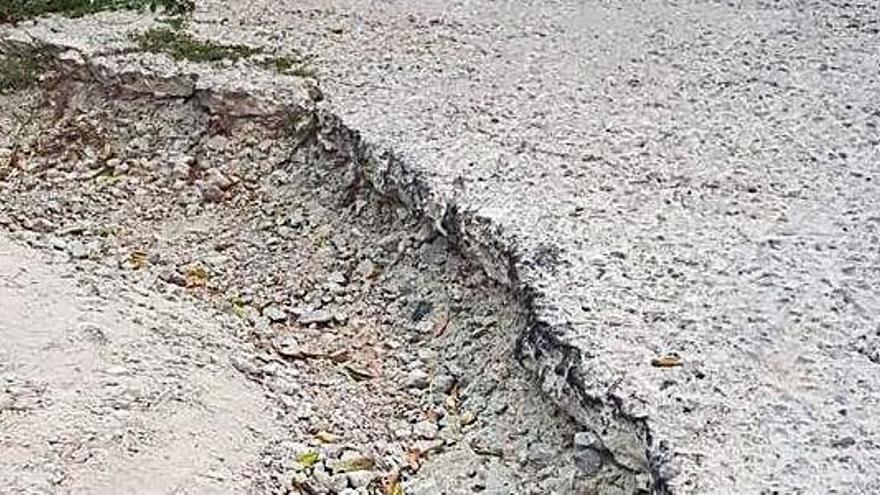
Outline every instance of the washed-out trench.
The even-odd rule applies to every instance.
[[[111,276],[141,284],[166,297],[190,299],[240,321],[243,352],[230,356],[228,364],[253,382],[273,404],[271,415],[282,433],[270,435],[252,465],[249,487],[253,492],[334,493],[434,493],[627,493],[664,491],[651,475],[648,432],[639,421],[616,413],[614,406],[583,396],[578,390],[577,354],[554,342],[552,332],[531,317],[532,291],[516,279],[516,251],[494,227],[459,210],[391,152],[374,149],[325,108],[314,85],[300,81],[289,98],[213,84],[202,68],[185,67],[162,73],[136,61],[139,54],[113,54],[95,59],[62,46],[47,46],[54,62],[39,88],[0,97],[0,219],[4,233],[36,248],[63,254],[84,272],[103,266]],[[29,411],[0,411],[0,432],[16,421]],[[61,487],[76,482],[74,474],[57,479]],[[616,445],[598,439],[619,439]]]

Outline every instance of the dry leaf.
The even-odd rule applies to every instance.
[[[451,319],[448,313],[444,313],[435,323],[432,332],[435,337],[438,337],[443,334],[446,330],[449,324]]]
[[[410,467],[414,472],[418,471],[423,461],[424,455],[425,453],[417,448],[413,447],[407,451],[406,456],[406,460]]]
[[[460,416],[460,425],[465,426],[470,425],[476,421],[476,417],[474,413],[470,411],[467,411]]]
[[[337,441],[337,437],[329,432],[323,431],[319,431],[314,437],[323,443],[334,443]]]
[[[349,374],[350,377],[356,381],[360,381],[375,378],[373,374],[366,370],[362,368],[356,367],[350,364],[344,366],[345,371]]]
[[[236,300],[232,302],[232,311],[239,317],[243,319],[247,317],[247,312],[245,308],[245,304],[240,301]]]
[[[675,354],[668,354],[652,359],[651,361],[651,365],[657,367],[661,367],[665,368],[681,366],[683,362],[681,357]]]
[[[198,266],[187,269],[185,275],[186,287],[202,287],[206,285],[208,277],[208,275],[204,268]]]
[[[402,485],[399,480],[395,479],[387,484],[385,488],[385,495],[405,495]]]
[[[141,250],[137,250],[130,253],[129,257],[129,261],[133,268],[133,269],[137,270],[142,268],[147,265],[148,258],[147,253]]]
[[[374,459],[370,457],[358,457],[353,459],[348,460],[337,463],[333,469],[336,472],[346,472],[368,470],[374,469],[375,465]]]
[[[446,407],[449,412],[454,412],[456,411],[458,406],[458,402],[455,396],[451,395],[450,395],[446,397],[445,401]]]

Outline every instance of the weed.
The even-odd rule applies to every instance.
[[[152,29],[133,37],[143,51],[153,53],[163,53],[167,54],[176,60],[187,60],[195,62],[215,62],[223,60],[230,60],[235,61],[260,53],[260,49],[239,45],[226,45],[208,41],[197,40],[189,34],[178,29],[161,27]]]
[[[0,55],[0,94],[4,94],[25,89],[37,83],[40,77],[46,69],[48,61],[45,52],[38,47],[14,45],[10,44],[3,47],[3,51]]]
[[[194,0],[0,0],[0,23],[13,23],[47,14],[56,13],[72,17],[77,17],[101,11],[130,9],[135,10],[161,10],[170,15],[181,15],[189,13],[195,8]]]
[[[236,61],[253,57],[264,53],[262,49],[235,44],[229,45],[197,39],[183,31],[185,23],[178,18],[167,22],[170,27],[163,27],[155,28],[133,36],[134,41],[138,44],[141,50],[152,53],[164,53],[177,60],[188,60],[194,62],[217,62],[223,60]],[[314,77],[315,71],[307,65],[307,59],[299,56],[275,56],[256,63],[263,67],[284,74],[290,74],[302,77]]]
[[[301,77],[315,77],[315,70],[307,65],[307,61],[301,57],[287,56],[282,55],[271,58],[264,63],[264,67],[272,69],[281,74],[289,74]]]

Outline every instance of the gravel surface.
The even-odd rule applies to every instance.
[[[235,336],[244,330],[238,319],[210,313],[185,297],[165,297],[139,284],[122,283],[112,269],[93,263],[74,266],[59,252],[36,251],[2,235],[0,239],[0,337],[0,450],[0,481],[6,493],[109,493],[132,492],[171,493],[243,492],[260,469],[260,454],[266,442],[283,434],[272,406],[262,393],[228,363],[243,350]]]
[[[542,388],[586,430],[565,437],[566,460],[604,488],[633,491],[636,485],[677,492],[870,492],[880,490],[877,410],[880,302],[877,279],[878,125],[880,121],[878,5],[868,2],[616,2],[423,2],[309,1],[292,3],[201,1],[190,29],[198,35],[311,55],[326,101],[319,106],[338,115],[369,142],[392,149],[399,160],[430,184],[440,212],[428,212],[439,232],[506,243],[513,265],[490,250],[470,255],[494,280],[514,279],[527,317],[510,335],[522,334],[515,354],[540,378]],[[192,200],[227,201],[224,178],[246,174],[233,170],[189,176],[184,139],[180,172],[193,182]],[[287,317],[320,325],[349,321],[353,312],[320,307]],[[255,293],[260,312],[278,324],[292,305]],[[164,280],[187,283],[189,259],[173,260]],[[55,226],[25,214],[14,225],[43,232]],[[435,431],[420,418],[408,418],[414,432],[429,438]],[[418,389],[426,377],[409,368],[400,379]],[[449,232],[450,218],[474,230]],[[117,260],[141,247],[126,243]],[[232,271],[230,281],[248,276],[250,270]],[[512,306],[497,299],[490,314]]]
[[[876,2],[711,2],[489,1],[425,2],[301,1],[287,6],[272,2],[200,2],[195,29],[203,34],[313,54],[330,106],[370,140],[394,148],[464,209],[502,226],[529,264],[519,267],[519,276],[538,291],[537,311],[546,325],[530,335],[522,352],[540,372],[550,357],[573,367],[574,385],[555,392],[561,402],[577,403],[572,391],[582,391],[596,414],[586,416],[620,460],[632,456],[615,444],[645,443],[658,480],[684,492],[830,491],[859,492],[880,490],[878,435],[877,323],[880,318],[877,263],[880,97],[880,8]],[[601,433],[611,417],[628,417],[621,433]],[[684,366],[661,368],[650,363],[674,352]],[[547,387],[556,391],[559,380],[550,372]]]

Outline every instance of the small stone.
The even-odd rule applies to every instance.
[[[587,474],[594,474],[600,470],[603,462],[601,454],[603,446],[598,436],[591,432],[579,432],[574,435],[574,451],[575,463],[577,467]]]
[[[122,366],[118,365],[114,365],[109,367],[104,370],[105,373],[112,376],[121,376],[125,375],[129,373],[128,369]]]
[[[348,488],[349,478],[347,474],[336,474],[331,476],[330,477],[329,482],[326,486],[331,490],[338,493]]]
[[[184,287],[188,284],[185,277],[175,269],[165,269],[159,276],[160,279],[168,283]]]
[[[427,373],[423,370],[419,369],[414,369],[407,374],[405,381],[407,387],[422,389],[427,388],[429,384],[429,377]]]
[[[331,483],[330,476],[324,468],[322,464],[318,464],[313,470],[312,475],[315,481],[320,485],[325,488],[329,489]]]
[[[66,251],[67,249],[68,243],[62,238],[54,238],[51,240],[51,244],[54,249],[61,251]]]
[[[88,257],[90,253],[90,249],[80,242],[73,242],[68,245],[68,252],[70,256],[76,259],[84,259]]]
[[[434,389],[444,394],[449,393],[455,385],[456,381],[455,377],[449,374],[445,373],[441,373],[436,376],[434,380]]]
[[[234,185],[234,181],[218,170],[216,169],[209,169],[205,174],[206,182],[224,192]]]
[[[302,325],[319,324],[326,324],[331,323],[334,319],[334,314],[325,310],[319,310],[315,311],[308,311],[301,314],[298,319],[298,323]]]
[[[183,155],[179,155],[171,158],[171,172],[173,177],[177,179],[184,180],[190,178],[191,168],[195,161],[193,157]]]
[[[409,439],[412,435],[412,427],[408,423],[404,422],[396,422],[391,425],[394,437],[400,440]]]
[[[282,322],[287,320],[287,313],[283,309],[275,305],[271,305],[263,309],[262,314],[272,322],[277,323]]]
[[[223,200],[225,196],[223,190],[216,185],[208,182],[200,182],[198,185],[199,192],[203,201],[210,202],[219,202]]]
[[[232,356],[230,359],[232,366],[241,372],[249,375],[258,376],[260,372],[256,365],[249,360],[239,356]]]
[[[44,218],[39,218],[32,220],[27,220],[25,223],[25,227],[31,230],[38,232],[45,233],[50,232],[56,229],[56,226],[50,221]]]
[[[374,480],[376,476],[373,471],[365,470],[361,470],[359,471],[354,471],[347,473],[348,481],[351,486],[355,488],[366,487]]]
[[[432,440],[436,438],[438,433],[438,428],[436,424],[430,421],[425,420],[415,424],[413,428],[414,434],[420,437],[428,440]]]

